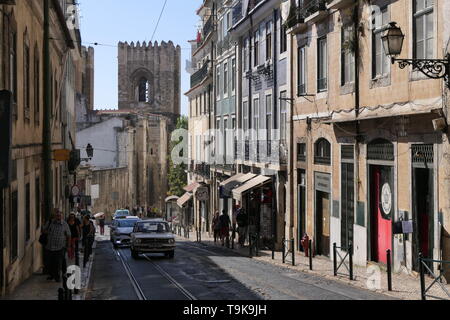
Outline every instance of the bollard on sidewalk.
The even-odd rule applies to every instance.
[[[391,255],[391,251],[389,248],[387,251],[387,268],[388,286],[388,291],[393,291],[392,286],[392,264]]]

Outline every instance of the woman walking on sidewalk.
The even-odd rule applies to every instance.
[[[92,252],[92,248],[95,238],[95,227],[94,225],[87,215],[83,218],[82,229],[83,241],[84,255],[83,266],[86,267],[87,263]]]
[[[216,243],[218,238],[220,237],[220,231],[219,216],[219,212],[217,211],[214,216],[213,220],[212,221],[212,227],[214,234],[214,243]]]
[[[76,260],[76,264],[78,265],[78,260],[79,242],[81,234],[81,230],[80,225],[81,223],[76,217],[73,213],[69,215],[68,222],[67,220],[71,233],[71,237],[69,246],[68,251],[68,256],[70,260]]]
[[[229,234],[231,222],[229,217],[225,210],[224,210],[222,214],[219,218],[220,231],[220,235],[222,244],[222,246],[225,246],[225,239],[227,243],[227,247],[229,247]]]

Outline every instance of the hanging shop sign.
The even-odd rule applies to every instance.
[[[382,203],[381,203],[383,211],[385,215],[390,215],[392,207],[392,192],[389,183],[385,183],[382,188],[381,199]]]
[[[64,149],[60,149],[58,150],[54,150],[53,155],[55,161],[61,162],[68,161],[70,160],[70,156],[71,150]]]
[[[74,185],[71,190],[71,193],[73,197],[78,197],[80,194],[80,188],[76,185]]]
[[[199,187],[196,192],[195,195],[196,199],[200,201],[205,201],[209,200],[209,192],[207,187]]]

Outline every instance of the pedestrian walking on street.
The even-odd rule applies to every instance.
[[[63,275],[66,271],[67,264],[65,254],[66,256],[66,250],[70,244],[71,232],[68,224],[63,219],[62,213],[56,208],[56,213],[55,218],[49,225],[47,231],[47,237],[48,237],[46,249],[49,251],[49,267],[50,275],[47,280],[54,280],[57,282],[61,282],[61,272]]]
[[[48,231],[50,224],[54,221],[55,217],[55,210],[50,216],[49,220],[44,224],[43,225],[41,229],[41,235],[39,239],[39,241],[43,247],[43,275],[50,275],[50,254],[46,247],[47,247],[48,241]]]
[[[214,216],[212,222],[212,227],[214,235],[214,243],[217,243],[217,240],[220,236],[220,229],[219,216],[219,212],[217,211]]]
[[[229,246],[229,235],[231,222],[229,217],[225,210],[224,210],[222,214],[219,218],[220,231],[220,235],[222,244],[222,246],[225,246],[225,239],[227,243],[227,246]]]
[[[243,208],[241,208],[238,213],[236,217],[237,222],[238,226],[239,242],[240,246],[244,246],[247,233],[248,223],[248,216]]]
[[[91,220],[86,215],[83,220],[82,227],[83,244],[84,256],[83,263],[84,269],[86,266],[90,256],[92,253],[92,248],[95,238],[95,227]]]
[[[105,228],[105,216],[103,215],[100,217],[99,218],[100,233],[103,237],[104,234]]]
[[[76,264],[79,264],[78,263],[79,241],[81,236],[81,226],[80,228],[81,223],[76,217],[74,213],[70,214],[68,219],[67,222],[69,226],[71,232],[71,236],[70,243],[68,249],[68,256],[70,260],[76,260]]]

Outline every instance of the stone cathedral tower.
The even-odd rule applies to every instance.
[[[144,41],[141,46],[140,42],[128,44],[119,42],[118,57],[119,68],[118,72],[119,88],[119,96],[118,98],[120,110],[140,110],[150,113],[163,115],[174,120],[180,115],[180,78],[181,50],[180,46],[176,46],[170,41],[167,43],[163,41],[159,46],[158,42],[146,44]]]
[[[133,187],[133,206],[157,208],[161,214],[164,210],[168,189],[168,172],[169,164],[168,157],[170,153],[169,146],[171,132],[175,129],[176,121],[180,114],[180,100],[181,82],[180,78],[181,50],[179,46],[175,47],[171,40],[167,43],[163,41],[159,46],[157,42],[147,44],[120,42],[118,46],[118,92],[119,109],[134,119],[134,145],[133,158],[129,165],[129,176],[130,182]]]

